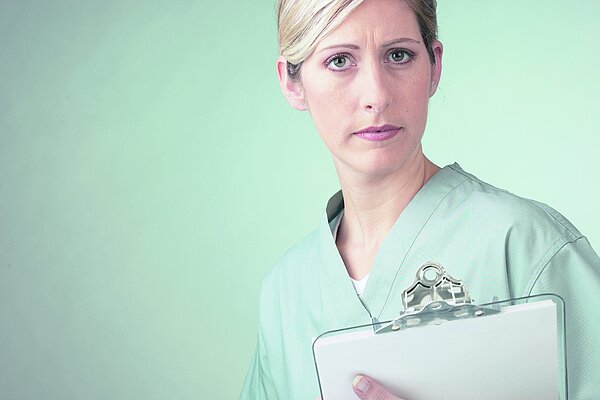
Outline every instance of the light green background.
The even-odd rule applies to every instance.
[[[331,163],[307,115],[292,110],[281,97],[275,75],[276,41],[272,2],[141,1],[0,1],[0,399],[232,399],[238,396],[254,346],[257,296],[261,279],[280,254],[318,224],[325,201],[338,187]],[[440,89],[433,100],[424,146],[429,157],[440,166],[455,161],[484,180],[558,208],[599,248],[600,222],[597,153],[600,143],[598,23],[600,2],[556,0],[439,0],[440,35],[445,45],[444,72]]]

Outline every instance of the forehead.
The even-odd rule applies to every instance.
[[[337,27],[318,44],[317,49],[339,43],[372,41],[383,42],[399,38],[409,38],[420,41],[421,35],[417,19],[411,8],[403,0],[365,0]]]

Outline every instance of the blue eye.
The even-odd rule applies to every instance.
[[[325,66],[330,69],[336,71],[341,71],[347,68],[350,63],[349,57],[345,54],[336,54],[331,57],[325,62]]]
[[[413,56],[412,52],[409,51],[405,49],[394,49],[388,54],[387,61],[390,62],[397,64],[403,64],[411,60]]]

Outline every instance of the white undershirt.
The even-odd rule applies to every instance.
[[[370,273],[369,273],[359,280],[356,280],[350,277],[351,281],[358,296],[362,296],[366,286]],[[336,241],[337,235],[344,211],[342,209],[337,216],[330,222],[330,225],[332,232],[334,242]]]

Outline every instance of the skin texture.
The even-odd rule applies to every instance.
[[[432,45],[436,62],[432,64],[424,44],[416,17],[410,8],[399,0],[367,0],[348,16],[346,20],[318,44],[315,50],[302,64],[300,80],[290,80],[286,72],[286,60],[280,56],[277,61],[277,72],[282,92],[293,108],[308,111],[323,142],[330,152],[341,184],[345,206],[336,244],[350,276],[358,280],[369,273],[379,248],[386,235],[408,203],[439,168],[428,160],[422,152],[421,140],[426,126],[429,99],[436,91],[441,73],[442,44],[435,40]],[[356,378],[352,388],[361,399],[397,399],[369,377]],[[356,134],[360,129],[390,125],[400,128],[395,136],[383,141],[368,141]]]
[[[344,175],[361,175],[372,178],[395,173],[420,152],[420,143],[426,125],[428,98],[436,92],[437,84],[420,32],[416,18],[408,6],[397,0],[368,0],[360,6],[333,32],[321,41],[314,52],[302,65],[301,86],[297,88],[302,101],[299,108],[309,110],[315,125],[323,141],[331,153],[337,170]],[[387,123],[401,127],[403,132],[386,142],[367,142],[352,133],[370,126],[380,126]],[[339,68],[333,61],[328,69],[323,65],[333,55],[338,53],[347,54],[344,68]],[[394,39],[408,39],[412,41],[383,47],[385,43]],[[405,49],[414,53],[412,58],[399,52],[390,54],[394,49]],[[353,44],[360,49],[349,49],[339,44]],[[391,61],[401,55],[405,57],[402,63]]]

